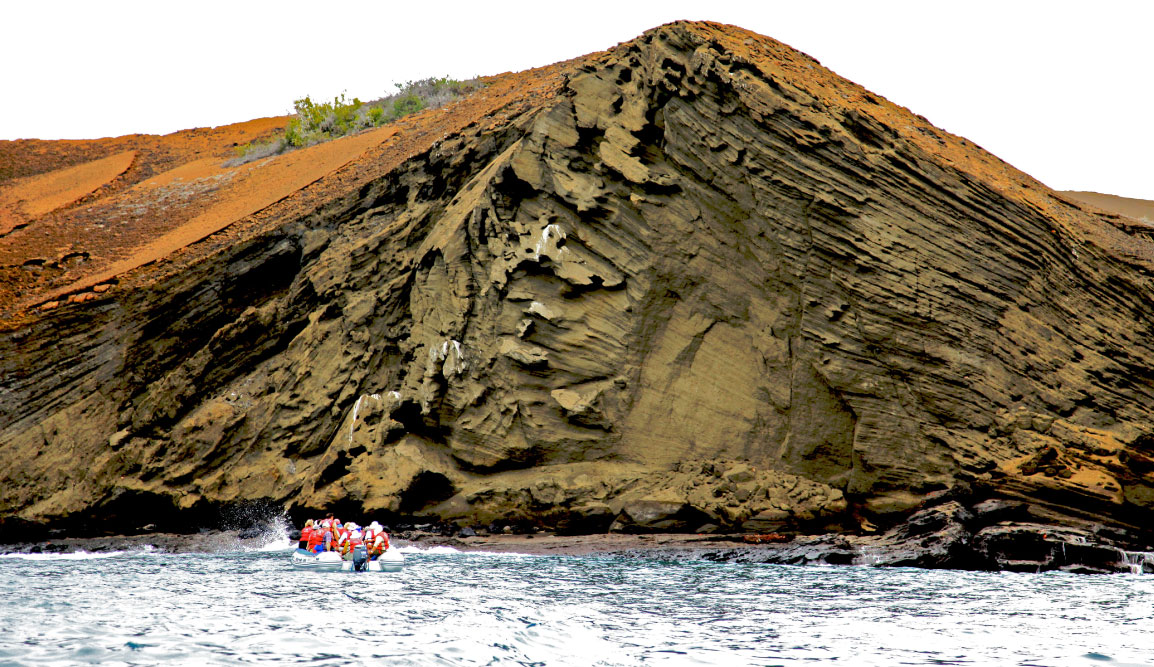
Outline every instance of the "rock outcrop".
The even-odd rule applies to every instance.
[[[1148,543],[1141,536],[1137,543],[1129,532],[1109,529],[1092,522],[1056,526],[1053,516],[1031,516],[1031,505],[1021,502],[987,500],[971,506],[955,498],[938,497],[886,533],[864,535],[828,533],[762,543],[756,535],[745,535],[741,545],[685,545],[691,556],[721,562],[750,562],[797,565],[853,565],[879,567],[914,567],[934,569],[991,570],[1031,573],[1058,571],[1081,574],[1154,573],[1154,553],[1144,550]],[[718,536],[715,540],[733,542],[733,536]]]
[[[728,26],[676,22],[601,54],[502,79],[473,112],[431,112],[322,180],[161,260],[104,283],[113,287],[70,302],[67,277],[11,292],[0,356],[0,525],[131,526],[132,522],[177,525],[218,506],[260,499],[300,512],[332,508],[396,517],[423,515],[466,524],[519,519],[566,531],[854,531],[897,523],[939,492],[965,486],[978,500],[1021,502],[1044,510],[1051,525],[1090,520],[1142,535],[1154,509],[1154,423],[1150,418],[1154,245],[1114,217],[1062,197],[967,142],[829,72],[812,59],[772,40]]]

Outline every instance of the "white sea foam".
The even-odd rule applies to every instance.
[[[99,552],[90,552],[80,551],[64,553],[18,553],[0,554],[0,558],[4,558],[39,561],[97,560],[110,558],[137,553],[147,553],[143,550],[138,552],[117,551]]]
[[[498,557],[531,558],[538,556],[535,554],[529,554],[510,552],[468,551],[463,551],[450,546],[436,545],[423,548],[415,545],[408,545],[397,548],[401,553],[418,554],[449,555],[447,554],[489,557]]]
[[[227,547],[226,550],[237,550],[243,552],[278,552],[295,549],[298,543],[290,539],[290,532],[292,527],[287,517],[282,514],[267,518],[259,534],[255,537],[244,540],[238,540],[236,545]]]
[[[292,550],[296,549],[297,543],[291,541],[286,537],[282,539],[276,539],[260,547],[258,551],[269,552],[274,552]]]
[[[403,547],[398,547],[398,551],[403,554],[412,554],[416,553],[425,554],[458,554],[463,552],[452,547],[439,545],[423,548],[413,545],[407,545]]]

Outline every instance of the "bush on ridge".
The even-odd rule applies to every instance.
[[[428,108],[438,108],[472,93],[484,85],[478,78],[463,81],[442,77],[431,77],[424,79],[395,84],[399,92],[365,103],[357,98],[348,99],[343,93],[329,102],[316,102],[309,95],[294,101],[294,113],[282,135],[263,142],[254,142],[237,147],[237,157],[226,162],[226,166],[235,166],[295,149],[320,143],[363,130],[381,126]]]

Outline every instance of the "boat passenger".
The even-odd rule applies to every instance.
[[[324,550],[324,543],[326,531],[323,527],[318,524],[313,527],[309,535],[309,539],[306,546],[306,550],[313,553],[318,553]]]
[[[310,519],[306,521],[304,526],[301,531],[299,539],[298,548],[302,549],[306,549],[312,533],[314,524],[313,520]]]
[[[340,551],[340,546],[345,529],[339,520],[334,519],[329,534],[329,539],[326,543],[326,551]]]
[[[364,544],[371,546],[376,539],[377,533],[381,532],[381,527],[379,523],[374,521],[364,528],[363,534]]]
[[[347,535],[347,540],[348,548],[350,552],[358,546],[364,543],[363,540],[363,534],[358,524],[352,524]]]
[[[322,524],[321,537],[322,551],[332,551],[335,544],[335,538],[334,529],[331,524]]]
[[[359,526],[353,522],[343,525],[338,544],[338,548],[343,557],[347,556],[355,545],[352,539],[354,534],[359,535]]]
[[[378,522],[374,521],[367,527],[363,538],[367,548],[370,558],[374,560],[388,550],[390,545],[388,534],[384,531],[382,526]]]

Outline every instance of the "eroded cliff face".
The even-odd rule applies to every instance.
[[[291,215],[151,283],[39,314],[0,339],[0,509],[6,522],[175,522],[222,504],[265,499],[295,510],[344,509],[389,517],[421,515],[468,523],[526,519],[564,531],[856,529],[863,521],[885,522],[947,488],[1031,501],[1055,523],[1092,519],[1139,529],[1154,506],[1154,425],[1150,419],[1150,241],[1125,234],[1102,215],[1082,210],[964,141],[822,69],[818,63],[767,38],[722,25],[679,23],[557,69],[556,91],[533,105],[510,106],[499,121],[462,126],[382,175]]]

